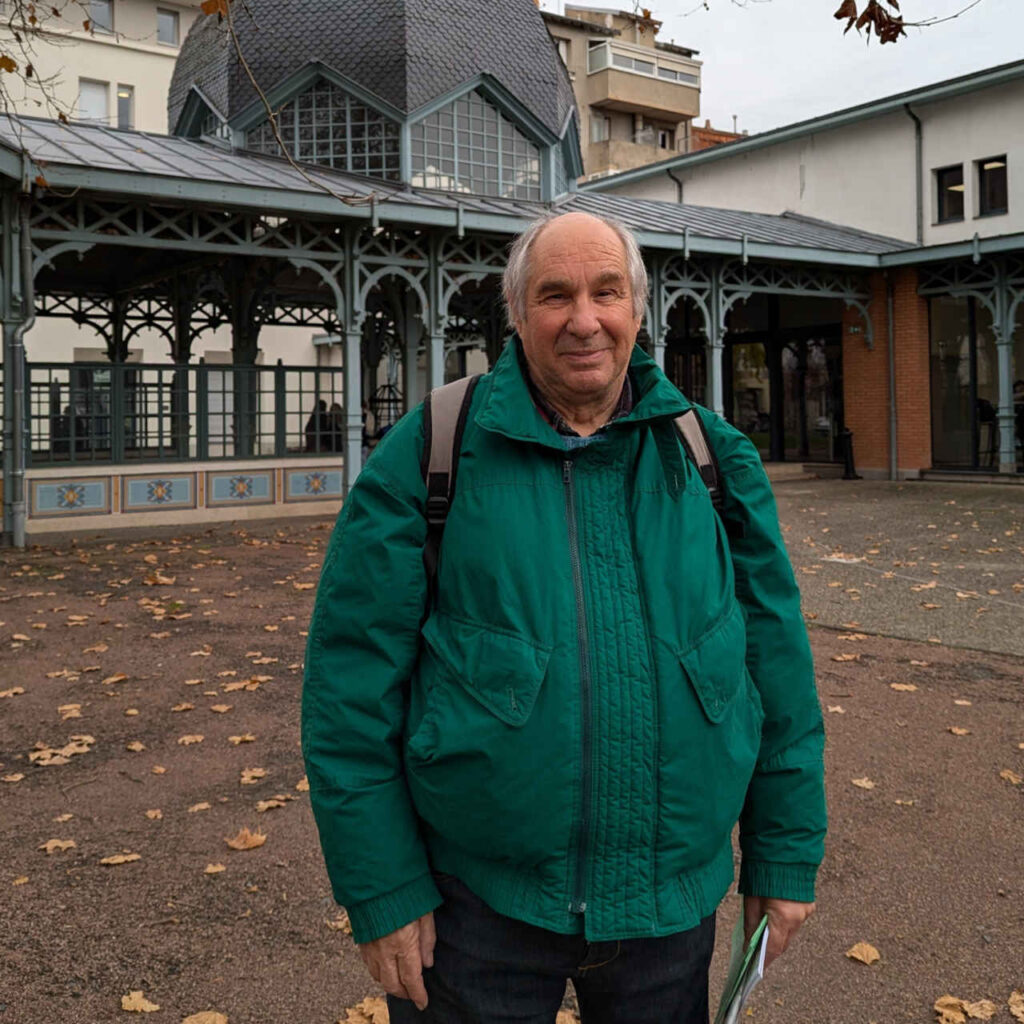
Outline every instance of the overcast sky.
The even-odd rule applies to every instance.
[[[743,0],[706,0],[708,10],[697,0],[642,0],[663,25],[658,38],[701,51],[702,73],[701,123],[708,117],[714,126],[731,130],[733,114],[738,117],[738,126],[752,134],[967,73],[1024,58],[1024,0],[984,0],[957,19],[928,28],[909,28],[907,37],[881,48],[874,37],[869,46],[852,31],[844,37],[841,23],[832,17],[841,0]],[[907,22],[952,14],[966,6],[971,0],[902,0],[902,11]],[[633,0],[577,0],[582,5],[633,10]],[[544,0],[541,7],[561,13],[565,0]]]

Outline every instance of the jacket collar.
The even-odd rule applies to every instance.
[[[530,394],[524,368],[525,360],[520,339],[514,334],[509,340],[489,376],[490,386],[474,421],[482,428],[518,440],[534,442],[563,451],[565,441],[544,418],[537,409]],[[636,344],[631,355],[630,370],[636,388],[632,412],[609,425],[609,431],[627,429],[632,425],[677,417],[693,406],[668,379],[652,358]]]

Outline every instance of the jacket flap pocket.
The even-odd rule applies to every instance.
[[[513,634],[495,631],[492,627],[453,618],[447,615],[435,614],[424,624],[422,632],[425,643],[448,671],[477,700],[507,725],[522,726],[529,718],[546,671],[551,650]]]
[[[730,703],[745,679],[746,635],[744,620],[739,605],[733,605],[732,609],[698,640],[694,646],[679,654],[679,659],[693,687],[708,718],[714,723],[722,720]]]

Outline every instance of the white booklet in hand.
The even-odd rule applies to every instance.
[[[744,944],[744,919],[742,908],[732,938],[730,962],[721,1002],[715,1018],[715,1024],[735,1024],[751,993],[763,976],[769,931],[767,923],[767,916],[763,917],[748,942]]]

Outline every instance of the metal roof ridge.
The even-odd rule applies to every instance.
[[[727,142],[692,153],[677,156],[581,184],[579,188],[584,191],[601,192],[628,182],[643,179],[670,169],[709,162],[811,134],[889,113],[908,104],[936,102],[1001,84],[1024,77],[1024,58],[905,91]]]

